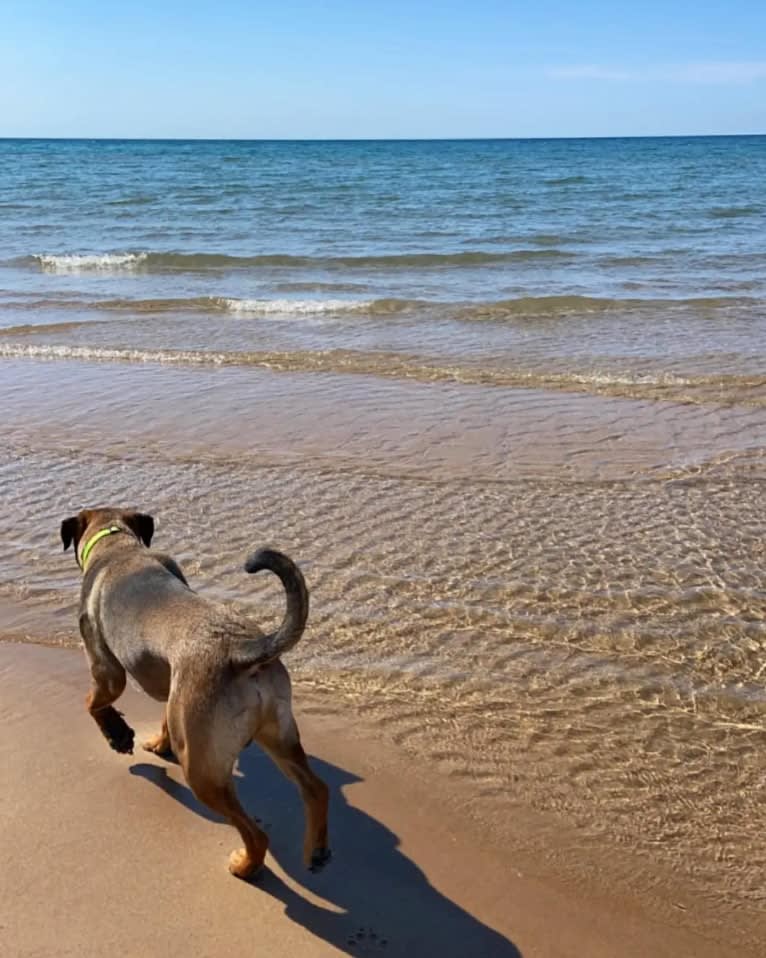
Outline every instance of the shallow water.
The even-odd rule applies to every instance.
[[[647,861],[636,885],[652,884],[652,862],[671,866],[714,909],[733,915],[763,909],[766,857],[762,795],[766,772],[766,594],[763,587],[766,456],[766,309],[762,138],[679,140],[423,144],[210,144],[1,142],[0,401],[4,420],[0,512],[7,539],[0,560],[1,629],[8,638],[75,644],[77,569],[58,541],[59,520],[82,506],[108,502],[139,505],[158,518],[157,544],[178,557],[194,584],[208,594],[244,602],[272,621],[281,613],[280,588],[239,571],[246,552],[268,541],[300,559],[312,589],[312,622],[289,663],[299,683],[327,690],[344,706],[364,710],[403,746],[476,787],[475,813],[501,831],[513,805],[529,804],[577,828],[585,845],[629,846]]]

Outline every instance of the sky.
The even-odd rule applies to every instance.
[[[668,0],[625,3],[620,0],[438,0],[219,0],[205,3],[194,0],[35,0],[0,0],[0,136],[103,137],[309,138],[517,137],[766,133],[766,0]]]

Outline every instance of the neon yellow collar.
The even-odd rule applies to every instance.
[[[80,565],[84,572],[87,560],[93,548],[98,541],[112,534],[125,531],[117,526],[111,526],[97,532],[84,546],[80,551]]]

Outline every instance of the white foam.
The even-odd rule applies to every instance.
[[[595,372],[590,374],[569,374],[551,378],[559,379],[563,382],[572,382],[586,385],[607,386],[689,386],[695,384],[690,379],[670,373],[646,374],[635,373],[612,374]]]
[[[306,316],[345,312],[350,312],[368,309],[374,305],[374,301],[370,300],[317,299],[311,300],[276,299],[272,300],[221,298],[216,301],[228,311],[239,315]]]
[[[134,268],[145,261],[148,254],[142,251],[141,253],[82,254],[68,254],[56,255],[40,254],[35,257],[43,270],[56,273],[77,272],[91,270],[100,270],[129,269]]]
[[[0,343],[0,356],[10,358],[65,359],[108,361],[125,361],[155,363],[213,364],[218,366],[226,361],[225,354],[216,353],[155,350],[54,345],[25,345]]]

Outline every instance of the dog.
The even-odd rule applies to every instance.
[[[113,705],[125,689],[127,672],[150,697],[167,704],[161,731],[143,745],[150,753],[174,753],[195,796],[238,830],[245,846],[229,855],[229,871],[238,878],[248,879],[263,865],[269,839],[241,807],[234,785],[233,768],[240,751],[254,739],[301,791],[305,813],[304,862],[313,871],[321,869],[331,857],[328,841],[328,788],[309,766],[292,712],[290,678],[279,657],[298,642],[304,630],[309,610],[309,595],[302,573],[288,557],[272,549],[259,549],[244,564],[248,574],[267,569],[278,575],[286,591],[287,610],[279,629],[266,636],[249,617],[224,604],[211,602],[194,592],[175,560],[150,548],[155,526],[152,516],[136,511],[107,508],[86,509],[62,521],[60,530],[65,552],[73,542],[82,577],[79,623],[93,683],[85,704],[111,748],[124,754],[133,752],[134,732]]]

